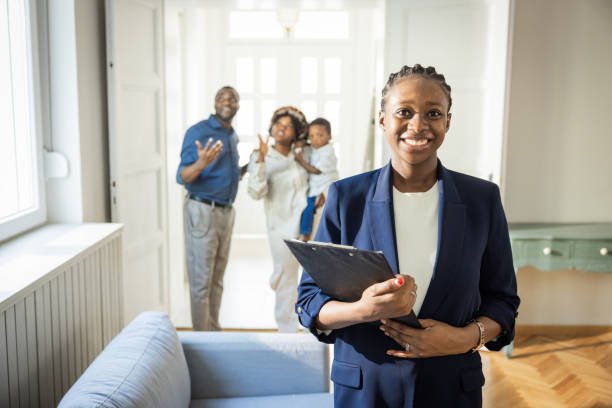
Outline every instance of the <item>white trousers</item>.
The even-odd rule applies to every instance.
[[[299,268],[299,264],[282,239],[287,234],[281,234],[274,231],[268,231],[269,243],[273,260],[273,272],[270,278],[270,286],[275,292],[275,318],[279,332],[285,332],[296,333],[298,326],[298,321],[297,316],[294,310],[297,297],[297,291]]]

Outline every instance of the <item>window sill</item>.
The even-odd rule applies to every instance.
[[[116,236],[123,228],[123,224],[103,223],[88,223],[84,224],[51,224],[41,227],[0,245],[0,311],[5,304],[12,304],[17,298],[25,295],[34,289],[42,282],[53,278],[59,269],[68,262],[96,245],[100,245]]]

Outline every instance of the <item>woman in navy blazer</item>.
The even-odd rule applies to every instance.
[[[498,188],[495,184],[446,169],[436,157],[450,124],[451,91],[443,76],[432,67],[424,68],[417,64],[390,75],[383,92],[379,121],[391,150],[391,162],[383,168],[338,181],[330,187],[327,201],[315,240],[346,245],[383,252],[396,277],[367,288],[358,302],[342,302],[331,298],[321,291],[305,269],[300,282],[296,307],[300,322],[322,341],[335,344],[331,377],[334,384],[335,406],[343,407],[477,407],[482,405],[483,372],[479,353],[473,352],[485,344],[489,350],[498,350],[512,341],[519,300],[517,293],[507,225]],[[409,270],[400,270],[397,256],[402,247],[399,237],[422,232],[411,230],[412,225],[397,225],[393,199],[394,189],[401,193],[430,191],[435,185],[437,189],[437,246],[426,293],[420,293]],[[414,306],[417,295],[423,296],[418,317],[423,329],[416,329],[389,319],[408,314]]]

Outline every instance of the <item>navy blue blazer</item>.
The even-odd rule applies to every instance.
[[[418,317],[433,319],[461,327],[477,316],[488,316],[502,326],[502,335],[485,345],[492,350],[498,350],[512,341],[519,302],[507,225],[498,187],[493,183],[446,169],[438,161],[438,176],[440,196],[437,258],[432,279]],[[314,322],[322,306],[332,298],[323,293],[304,269],[299,286],[296,309],[301,323],[323,342],[334,343],[334,357],[331,376],[334,386],[335,405],[341,407],[481,407],[484,378],[479,354],[469,352],[464,354],[420,359],[401,359],[386,355],[386,350],[401,348],[379,329],[380,322],[359,324],[332,331],[329,335],[317,332]],[[326,206],[314,240],[353,246],[370,250],[381,250],[395,273],[399,274],[392,199],[392,168],[390,164],[383,168],[338,181],[330,186]]]

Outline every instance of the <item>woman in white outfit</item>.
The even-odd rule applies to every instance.
[[[264,205],[269,243],[273,259],[273,272],[269,283],[276,294],[275,307],[275,318],[280,332],[296,332],[298,324],[294,308],[296,302],[299,264],[282,240],[298,238],[301,213],[305,205],[308,188],[308,173],[295,159],[293,151],[293,143],[303,135],[307,122],[302,112],[293,106],[278,108],[273,114],[269,134],[274,139],[274,143],[269,149],[268,138],[264,141],[259,135],[259,149],[252,153],[248,169],[249,175],[248,192],[253,199],[264,199]]]

